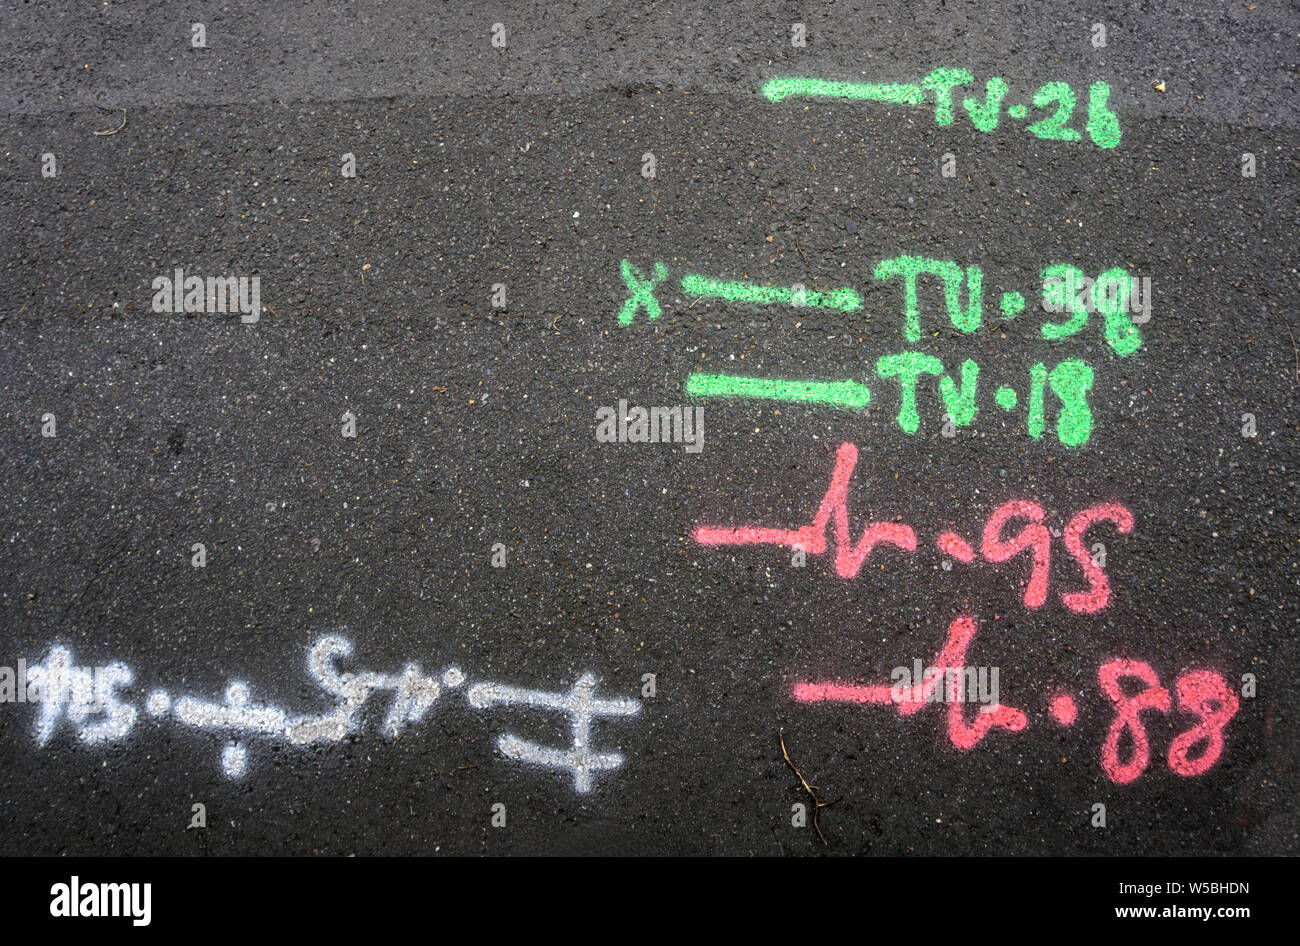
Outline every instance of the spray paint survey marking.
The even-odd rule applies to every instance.
[[[1101,337],[1116,355],[1127,358],[1141,350],[1142,337],[1137,325],[1150,320],[1151,296],[1149,277],[1139,280],[1116,266],[1092,278],[1070,263],[1049,265],[1040,272],[1043,313],[1069,315],[1063,322],[1052,322],[1045,316],[1038,333],[1042,339],[1057,341],[1078,335],[1088,326],[1090,313],[1102,316]],[[976,333],[984,323],[985,282],[982,267],[946,260],[905,254],[882,259],[870,270],[874,281],[888,285],[897,280],[903,295],[902,332],[905,342],[917,343],[932,326],[923,324],[922,286],[932,293],[936,279],[941,284],[944,312],[949,324],[964,334]],[[864,308],[862,293],[850,286],[825,291],[808,289],[801,282],[786,286],[761,285],[747,280],[724,280],[701,274],[685,274],[678,283],[682,293],[702,299],[717,299],[730,304],[779,305],[857,312]],[[651,322],[661,316],[664,307],[654,292],[667,280],[670,271],[664,261],[655,261],[650,278],[625,258],[619,266],[628,295],[617,315],[620,325],[630,325],[642,309]],[[997,304],[1003,321],[1014,320],[1026,310],[1026,296],[1015,289],[1002,292]]]
[[[1074,337],[1087,327],[1091,312],[1102,315],[1101,340],[1121,359],[1140,352],[1144,340],[1136,324],[1149,320],[1151,303],[1150,279],[1139,280],[1116,266],[1093,279],[1071,264],[1052,264],[1041,270],[1043,312],[1068,316],[1057,322],[1046,316],[1036,335],[1053,343]],[[1093,367],[1083,360],[1071,358],[1050,367],[1044,362],[1033,363],[1023,388],[1002,384],[990,393],[993,404],[1004,413],[1024,409],[1026,432],[1039,441],[1047,429],[1047,391],[1061,403],[1054,430],[1059,443],[1068,448],[1084,447],[1092,438],[1094,415],[1088,400],[1096,379]],[[981,267],[906,254],[880,260],[871,273],[878,282],[900,281],[903,307],[902,334],[910,344],[923,338],[921,288],[935,279],[941,284],[948,322],[965,335],[977,331],[983,325],[984,281]],[[973,422],[980,409],[980,367],[968,358],[951,374],[937,357],[924,352],[905,351],[881,356],[873,363],[876,376],[898,384],[897,426],[908,435],[922,430],[919,398],[924,378],[933,377],[942,404],[943,436],[950,437]],[[754,376],[696,372],[684,382],[688,397],[775,401],[859,411],[871,403],[871,389],[856,380],[771,379]],[[736,304],[781,304],[856,312],[863,307],[862,296],[851,287],[809,292],[799,283],[788,288],[688,274],[679,283],[684,294]],[[658,318],[663,309],[653,290],[668,278],[667,264],[657,260],[648,279],[627,259],[621,268],[629,294],[617,316],[627,326],[643,308],[651,320]],[[1001,293],[999,308],[1004,322],[1018,318],[1027,308],[1024,294],[1010,289]]]
[[[773,103],[792,97],[828,97],[883,102],[892,104],[919,105],[924,101],[923,89],[918,85],[905,83],[863,83],[835,81],[806,77],[782,77],[770,79],[762,88],[762,95]]]
[[[896,425],[910,436],[921,430],[918,394],[923,376],[938,378],[935,390],[943,408],[943,434],[955,437],[957,428],[970,425],[978,414],[979,365],[969,358],[963,362],[956,378],[948,374],[938,357],[912,351],[879,357],[874,368],[880,378],[897,382],[899,395]],[[854,381],[809,381],[697,372],[686,377],[685,392],[688,397],[748,400],[773,400],[810,407],[859,411],[871,404],[872,394],[866,386]],[[1068,359],[1050,370],[1041,362],[1031,366],[1028,379],[1026,429],[1031,439],[1041,439],[1046,428],[1046,389],[1061,403],[1055,430],[1058,441],[1068,449],[1086,445],[1092,436],[1093,414],[1087,399],[1095,377],[1090,366],[1078,359]],[[1003,385],[995,390],[993,400],[1002,411],[1015,410],[1021,399],[1013,388]]]
[[[687,274],[680,279],[679,287],[684,294],[704,298],[716,298],[726,302],[762,305],[788,305],[793,307],[826,308],[852,312],[862,308],[861,295],[847,286],[827,291],[811,290],[799,283],[789,287],[761,285],[742,280],[722,280],[700,274]],[[654,263],[651,276],[647,277],[627,259],[622,259],[620,269],[629,295],[617,315],[620,325],[630,325],[642,309],[650,322],[659,319],[663,307],[654,292],[669,277],[668,267],[661,260]]]
[[[852,381],[822,382],[758,378],[737,375],[696,373],[688,376],[685,387],[687,396],[701,398],[713,397],[747,399],[766,399],[805,404],[824,405],[851,410],[860,410],[870,404],[870,391],[865,386]]]
[[[562,712],[571,718],[571,746],[549,747],[504,734],[496,744],[503,755],[510,760],[568,773],[577,793],[591,792],[596,774],[620,769],[624,757],[618,753],[591,748],[592,720],[638,715],[641,703],[633,698],[600,699],[595,696],[597,677],[584,673],[566,694],[486,682],[467,686],[466,674],[453,665],[438,675],[427,674],[416,663],[409,663],[398,673],[341,672],[337,662],[352,655],[351,641],[330,635],[317,640],[308,653],[308,674],[332,699],[332,706],[321,713],[293,714],[278,706],[253,702],[249,685],[242,681],[229,682],[221,703],[185,695],[177,698],[160,688],[149,693],[143,708],[154,720],[223,735],[228,740],[221,753],[221,769],[228,778],[241,778],[248,769],[248,742],[257,739],[300,747],[338,743],[362,731],[364,710],[376,694],[389,694],[388,710],[379,728],[381,735],[394,740],[423,718],[447,691],[463,691],[470,706],[483,710],[499,704]],[[17,685],[24,690],[26,700],[40,705],[36,734],[38,745],[46,745],[61,723],[66,723],[83,743],[99,744],[124,740],[135,730],[139,711],[121,698],[121,690],[135,680],[131,670],[117,662],[97,673],[74,666],[68,649],[56,645],[43,662],[21,672]]]
[[[1156,671],[1146,662],[1117,657],[1102,664],[1096,676],[1103,695],[1114,707],[1114,715],[1100,751],[1101,769],[1114,784],[1130,784],[1145,772],[1150,762],[1150,742],[1140,714],[1146,712],[1170,713],[1175,703],[1180,714],[1196,718],[1197,724],[1173,737],[1166,755],[1169,770],[1182,777],[1195,777],[1212,769],[1225,749],[1225,729],[1240,707],[1239,698],[1220,673],[1202,668],[1185,672],[1175,681],[1173,695],[1161,685]],[[961,700],[945,699],[941,689],[959,679],[964,684],[974,670],[966,655],[979,627],[974,618],[962,615],[951,622],[946,639],[929,670],[915,684],[861,684],[830,680],[801,681],[793,687],[792,698],[800,704],[832,703],[892,706],[901,717],[912,716],[935,702],[945,703],[948,741],[961,752],[972,750],[993,728],[1017,733],[1029,728],[1029,716],[1022,710],[995,702],[980,709],[969,720]],[[1078,719],[1078,707],[1072,695],[1059,693],[1049,699],[1047,714],[1056,725],[1069,729]]]
[[[570,716],[572,746],[567,750],[536,744],[510,734],[502,735],[498,741],[498,749],[508,758],[573,773],[575,790],[582,794],[591,791],[594,773],[620,768],[624,760],[620,754],[596,752],[589,748],[591,724],[594,718],[634,715],[639,712],[640,704],[634,699],[600,700],[594,696],[597,680],[591,673],[582,676],[567,693],[548,693],[491,683],[479,684],[470,688],[468,698],[475,708],[486,708],[495,705],[521,705],[565,712]]]
[[[913,715],[935,702],[942,684],[951,677],[950,672],[961,675],[967,667],[967,652],[977,632],[976,622],[970,617],[959,617],[950,624],[947,638],[928,672],[918,681],[908,686],[886,684],[864,685],[811,681],[795,684],[793,698],[800,703],[835,702],[865,704],[892,705],[901,716]],[[1013,732],[1023,731],[1028,725],[1028,717],[1023,711],[998,703],[981,708],[968,722],[961,700],[943,700],[947,706],[947,734],[951,743],[961,751],[969,751],[981,742],[990,730],[997,728]]]
[[[780,304],[798,307],[831,308],[851,312],[862,308],[861,296],[851,288],[842,288],[826,292],[807,290],[801,287],[764,286],[742,281],[723,281],[695,274],[689,274],[681,279],[681,290],[688,295],[719,298],[729,302],[741,302],[765,305]]]
[[[768,101],[776,103],[792,98],[827,98],[911,106],[921,106],[929,96],[933,104],[936,124],[946,127],[954,123],[954,91],[975,84],[974,74],[965,69],[940,68],[931,72],[918,83],[869,83],[847,82],[807,77],[777,77],[770,79],[762,86],[761,93]],[[1043,118],[1026,126],[1026,131],[1040,140],[1079,141],[1084,135],[1071,125],[1077,100],[1075,90],[1065,82],[1053,81],[1044,84],[1032,95],[1032,107],[1046,113]],[[985,81],[983,99],[967,96],[961,99],[961,107],[977,131],[987,134],[996,130],[1004,113],[1012,122],[1029,118],[1030,106],[1023,103],[1003,104],[1011,88],[1004,78],[994,76]],[[1098,80],[1089,86],[1084,129],[1095,146],[1111,150],[1120,144],[1122,137],[1118,116],[1109,108],[1110,86]]]
[[[855,542],[851,534],[848,511],[849,482],[859,459],[856,445],[844,442],[838,449],[830,483],[809,524],[794,529],[753,525],[737,526],[699,525],[692,534],[695,541],[704,546],[777,545],[800,550],[809,555],[820,555],[829,551],[828,530],[833,530],[835,572],[841,578],[856,578],[876,547],[883,544],[913,555],[918,547],[917,533],[910,525],[893,521],[875,521],[866,525]],[[1046,512],[1037,502],[1011,499],[996,507],[984,527],[978,551],[986,562],[1000,564],[1026,554],[1031,564],[1022,597],[1028,609],[1042,608],[1048,598],[1053,535],[1045,524]],[[1120,535],[1130,533],[1135,523],[1131,511],[1117,503],[1099,503],[1076,513],[1062,532],[1067,552],[1075,560],[1088,583],[1087,589],[1061,593],[1062,604],[1075,613],[1095,613],[1108,606],[1112,593],[1102,557],[1099,562],[1084,544],[1085,535],[1104,523],[1110,523]],[[976,562],[976,547],[953,531],[944,531],[935,539],[936,548],[965,565]],[[1024,519],[1027,523],[1013,535],[1003,537],[1008,525]]]

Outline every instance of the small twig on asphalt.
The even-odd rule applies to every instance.
[[[799,254],[804,261],[806,265],[810,265],[809,262],[800,245],[799,239],[796,237],[795,241],[796,249]]]
[[[125,128],[127,123],[127,108],[121,108],[122,120],[120,125],[116,128],[108,130],[98,131],[92,131],[95,136],[107,136],[115,134]]]
[[[806,780],[798,768],[790,759],[784,741],[782,728],[779,732],[779,739],[784,759],[799,779],[804,789],[808,792],[814,803],[813,825],[824,846],[828,846],[828,842],[821,830],[818,821],[818,815],[821,808],[835,804],[839,799],[828,803],[820,801],[813,788]]]

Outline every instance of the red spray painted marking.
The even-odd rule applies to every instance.
[[[834,514],[837,575],[846,578],[855,577],[876,544],[889,543],[910,552],[916,550],[916,536],[912,528],[906,525],[884,522],[871,523],[864,530],[856,544],[852,543],[848,523],[847,494],[849,479],[859,458],[855,444],[846,442],[840,445],[830,485],[820,504],[812,523],[797,529],[786,529],[749,526],[735,528],[706,526],[698,526],[693,534],[696,541],[705,545],[731,545],[772,544],[802,548],[809,554],[821,554],[827,549],[826,528]]]
[[[936,546],[946,554],[964,564],[970,564],[975,559],[975,551],[965,539],[953,532],[943,532],[936,538]]]
[[[1149,744],[1146,732],[1139,715],[1144,710],[1170,711],[1169,691],[1160,686],[1156,672],[1145,662],[1120,659],[1114,659],[1099,667],[1098,677],[1101,688],[1107,697],[1116,704],[1116,715],[1102,748],[1102,766],[1108,776],[1117,784],[1128,784],[1142,774],[1149,761]],[[1127,677],[1140,680],[1147,685],[1131,698],[1123,692],[1120,680]],[[1126,729],[1129,733],[1132,746],[1129,762],[1121,762],[1119,758],[1119,740]]]
[[[1094,523],[1102,521],[1113,522],[1121,534],[1128,534],[1133,527],[1134,517],[1126,508],[1117,504],[1100,504],[1081,511],[1068,524],[1064,533],[1064,541],[1067,549],[1079,564],[1090,584],[1089,591],[1066,593],[1061,598],[1068,608],[1078,613],[1094,613],[1106,607],[1110,597],[1110,588],[1106,574],[1096,565],[1082,541],[1083,536]]]
[[[1138,714],[1144,710],[1170,711],[1170,692],[1160,686],[1155,672],[1147,663],[1119,659],[1103,664],[1098,673],[1103,692],[1116,704],[1116,715],[1102,749],[1102,766],[1115,783],[1128,784],[1144,771],[1149,760],[1149,742]],[[1239,701],[1236,694],[1217,672],[1197,670],[1185,673],[1175,681],[1175,695],[1179,710],[1200,720],[1195,727],[1174,737],[1167,754],[1168,766],[1177,774],[1190,777],[1204,773],[1218,761],[1223,749],[1223,729],[1238,711]],[[1121,764],[1118,754],[1119,738],[1127,728],[1133,746],[1130,761]],[[1124,694],[1119,681],[1124,677],[1140,679],[1147,686],[1132,697]],[[1202,743],[1204,747],[1194,759],[1191,751]]]
[[[1196,727],[1175,737],[1169,749],[1167,759],[1170,769],[1181,776],[1195,776],[1207,771],[1218,759],[1223,749],[1223,729],[1239,708],[1238,697],[1219,674],[1204,670],[1185,673],[1175,682],[1175,694],[1180,711],[1198,717],[1202,721]],[[1202,742],[1206,746],[1195,760],[1190,757],[1191,750]]]
[[[836,573],[843,578],[855,578],[877,544],[888,543],[911,553],[917,549],[916,533],[909,525],[887,522],[868,523],[855,544],[850,537],[847,502],[848,483],[858,460],[857,446],[848,442],[840,444],[830,484],[811,523],[799,528],[697,526],[692,535],[699,544],[714,546],[770,544],[801,548],[809,554],[824,554],[828,546],[826,531],[834,516]],[[1050,578],[1051,534],[1043,523],[1046,514],[1037,502],[1013,499],[997,507],[985,525],[979,550],[987,562],[1002,563],[1025,551],[1031,551],[1032,568],[1023,595],[1026,606],[1035,610],[1046,602]],[[1089,584],[1088,590],[1063,594],[1062,601],[1071,611],[1093,614],[1109,605],[1110,588],[1105,572],[1093,562],[1082,541],[1087,531],[1098,522],[1111,521],[1122,535],[1132,531],[1134,515],[1117,503],[1093,505],[1077,514],[1063,532],[1066,548],[1079,564]],[[955,532],[945,531],[934,540],[939,550],[965,565],[976,561],[977,553],[970,543]],[[1004,539],[1002,534],[1009,520],[1028,519],[1030,523],[1017,534]]]
[[[891,686],[869,685],[857,685],[834,683],[805,683],[796,684],[793,695],[796,701],[803,703],[827,702],[867,703],[887,705],[893,703]]]
[[[1106,775],[1117,784],[1130,784],[1145,771],[1150,761],[1150,744],[1140,713],[1147,711],[1171,712],[1171,692],[1160,685],[1156,671],[1146,662],[1116,658],[1099,667],[1098,678],[1102,691],[1117,710],[1102,747],[1101,762]],[[1187,778],[1205,773],[1219,760],[1224,748],[1224,729],[1240,708],[1239,698],[1219,673],[1197,669],[1184,674],[1175,681],[1174,699],[1180,712],[1197,717],[1197,725],[1173,738],[1166,757],[1171,771]],[[896,689],[888,685],[859,685],[834,682],[800,682],[793,689],[793,698],[800,703],[828,702],[893,705],[901,717],[913,715],[928,705],[936,689],[946,684],[948,670],[960,671],[966,664],[966,653],[977,629],[973,618],[961,617],[952,622],[945,644],[921,682]],[[978,712],[968,723],[960,700],[947,700],[947,738],[961,751],[975,747],[993,727],[1018,732],[1028,727],[1025,713],[1004,705]],[[1060,692],[1048,700],[1048,713],[1059,726],[1071,726],[1078,720],[1078,707],[1072,695]],[[1139,681],[1143,688],[1130,696],[1124,689],[1124,681]],[[1127,762],[1120,759],[1120,743],[1128,732]]]
[[[1073,698],[1067,694],[1061,694],[1054,697],[1049,704],[1049,712],[1055,722],[1063,726],[1073,725],[1077,720],[1078,713],[1077,706]]]
[[[972,618],[963,616],[956,619],[950,625],[947,639],[934,661],[932,673],[927,673],[922,681],[901,689],[901,698],[896,699],[891,686],[871,685],[861,686],[837,683],[799,683],[794,689],[794,699],[801,703],[836,702],[894,704],[900,715],[910,716],[924,708],[936,688],[944,684],[949,669],[960,671],[966,664],[966,653],[978,627]],[[953,745],[964,752],[978,744],[989,730],[995,727],[1020,732],[1027,727],[1027,717],[1019,710],[1003,705],[987,710],[978,711],[971,722],[966,721],[962,703],[951,699],[947,704],[947,734]]]
[[[1045,514],[1041,506],[1034,502],[1014,500],[997,507],[985,526],[982,539],[982,553],[988,561],[996,563],[1004,562],[1027,548],[1033,547],[1033,564],[1029,580],[1025,588],[1024,599],[1025,605],[1033,610],[1045,604],[1050,570],[1050,552],[1051,536],[1046,527],[1041,524]],[[1015,536],[1005,541],[1000,537],[1006,521],[1013,518],[1028,518],[1032,523]]]

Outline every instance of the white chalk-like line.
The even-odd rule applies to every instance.
[[[119,661],[94,670],[72,666],[69,650],[54,646],[44,663],[29,667],[27,671],[28,699],[35,697],[40,706],[37,724],[37,742],[43,746],[53,734],[60,720],[65,717],[73,723],[81,740],[93,744],[111,741],[123,737],[133,728],[137,714],[135,708],[117,701],[115,691],[118,687],[130,685],[134,678],[132,671]],[[89,717],[104,717],[95,722],[88,722]]]
[[[250,686],[241,680],[228,683],[222,704],[187,696],[174,698],[164,690],[153,690],[144,701],[147,714],[159,721],[170,719],[195,729],[228,733],[232,740],[221,751],[221,770],[230,778],[240,778],[248,771],[247,737],[284,741],[296,746],[339,742],[357,730],[363,707],[375,691],[390,690],[393,697],[379,731],[396,739],[407,725],[421,721],[444,691],[464,686],[467,676],[456,666],[446,668],[439,679],[410,662],[397,674],[339,672],[336,662],[353,654],[351,641],[328,635],[316,641],[308,652],[308,673],[324,691],[335,697],[334,707],[322,713],[292,716],[279,707],[251,702]],[[496,705],[517,705],[566,713],[570,717],[572,744],[567,748],[544,746],[507,733],[498,738],[497,747],[505,758],[572,773],[576,792],[591,792],[595,773],[621,768],[624,760],[618,752],[595,752],[588,748],[592,719],[636,715],[642,707],[632,698],[595,699],[596,677],[587,672],[564,694],[488,682],[470,686],[465,693],[470,705],[480,710]],[[52,647],[45,662],[29,668],[28,677],[41,704],[35,733],[39,745],[46,745],[62,719],[68,719],[83,742],[100,743],[124,738],[135,727],[137,709],[118,701],[116,690],[133,682],[133,671],[119,662],[93,670],[74,666],[66,648]]]
[[[567,771],[573,774],[575,791],[584,795],[592,789],[592,775],[598,771],[618,769],[623,763],[623,757],[616,753],[595,753],[580,749],[567,750],[544,746],[524,740],[506,733],[498,738],[497,746],[503,755],[514,760],[538,765],[547,768]]]
[[[475,708],[517,704],[562,711],[570,715],[572,744],[570,749],[559,749],[529,742],[511,734],[504,735],[498,739],[498,749],[509,758],[573,773],[575,791],[585,794],[591,790],[593,772],[619,768],[623,761],[621,754],[593,753],[588,750],[592,718],[636,715],[640,710],[640,702],[630,698],[604,700],[594,699],[596,677],[585,672],[566,694],[531,690],[493,683],[478,684],[471,687],[467,697]]]
[[[229,685],[224,706],[184,697],[174,702],[172,712],[177,719],[196,728],[225,730],[240,735],[257,735],[282,739],[294,745],[303,746],[321,742],[336,743],[355,731],[360,710],[375,690],[390,689],[395,695],[381,730],[386,736],[396,737],[407,723],[420,721],[441,693],[437,679],[423,674],[416,664],[408,664],[399,676],[375,673],[345,674],[337,671],[335,660],[352,655],[352,642],[336,637],[318,639],[308,654],[308,674],[327,692],[338,698],[334,709],[323,714],[289,717],[285,711],[276,707],[250,705],[248,686],[239,681]],[[223,770],[231,777],[240,777],[247,769],[246,749],[229,746],[223,753]],[[447,672],[454,679],[459,670],[452,667]]]
[[[225,705],[212,704],[189,697],[183,697],[175,701],[171,710],[177,719],[193,727],[205,729],[228,729],[242,732],[268,734],[283,733],[285,726],[285,715],[283,711],[273,707],[248,705],[248,685],[236,682],[228,686]]]

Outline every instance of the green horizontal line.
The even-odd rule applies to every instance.
[[[770,101],[777,102],[789,97],[810,97],[815,96],[867,100],[906,105],[920,105],[924,99],[922,88],[915,84],[883,83],[854,83],[803,77],[778,77],[767,80],[760,93]]]
[[[681,288],[686,294],[722,298],[731,302],[746,302],[760,304],[779,304],[794,305],[797,293],[794,288],[763,286],[743,281],[723,281],[695,274],[688,274],[681,279]],[[856,291],[847,287],[825,292],[802,290],[802,301],[805,306],[840,309],[846,311],[855,311],[862,307],[862,299]]]
[[[809,404],[819,404],[855,410],[862,409],[870,403],[870,391],[863,385],[852,381],[824,382],[758,378],[737,375],[695,373],[687,377],[686,394],[693,397],[759,398]]]

